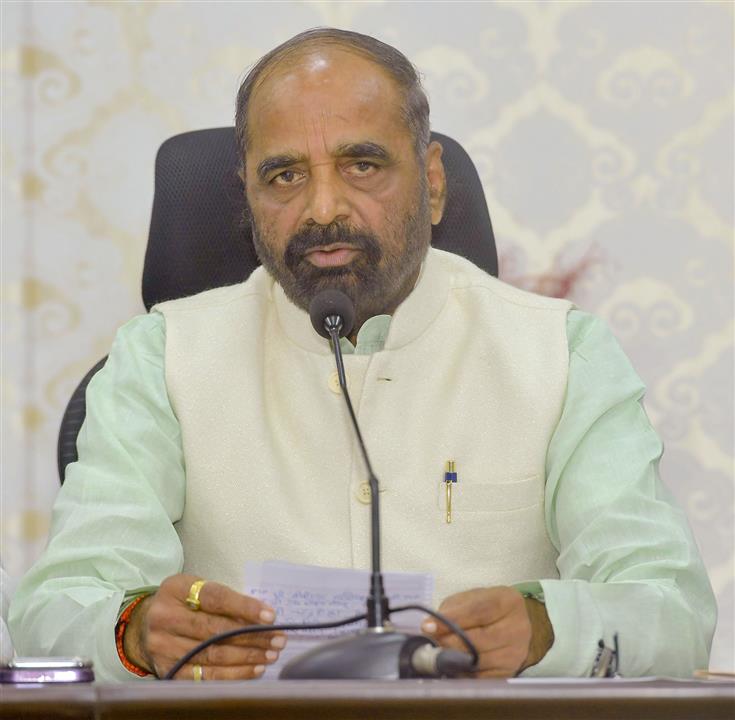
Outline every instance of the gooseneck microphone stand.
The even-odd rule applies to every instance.
[[[349,395],[339,339],[349,334],[354,324],[354,306],[347,296],[337,290],[327,290],[316,296],[310,305],[310,316],[315,329],[321,336],[329,339],[334,353],[340,385],[366,468],[371,492],[371,544],[372,566],[367,604],[367,628],[353,636],[320,645],[286,664],[279,675],[284,679],[347,678],[389,678],[398,676],[398,656],[408,636],[393,631],[388,622],[389,609],[382,578],[380,555],[380,534],[378,481],[372,468]],[[427,638],[420,638],[423,644],[432,642]]]
[[[389,621],[390,608],[384,590],[381,568],[380,545],[379,484],[371,465],[348,391],[339,338],[349,335],[354,323],[354,305],[345,294],[336,290],[326,290],[316,296],[310,306],[310,316],[315,330],[322,336],[330,340],[335,358],[340,385],[366,468],[371,494],[371,529],[372,565],[367,603],[367,627],[355,635],[322,644],[287,663],[279,674],[281,679],[391,679],[438,675],[472,669],[474,658],[466,654],[438,648],[431,638],[418,635],[408,635],[395,631]]]
[[[388,601],[385,595],[381,567],[381,553],[379,486],[378,480],[372,468],[369,458],[348,392],[342,354],[339,339],[350,332],[351,327],[344,330],[344,321],[342,315],[330,314],[324,318],[324,327],[329,334],[336,362],[339,381],[367,471],[371,495],[371,546],[372,568],[370,580],[370,590],[367,601],[367,626],[375,632],[383,629],[388,619]]]

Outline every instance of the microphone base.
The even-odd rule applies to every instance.
[[[424,636],[408,635],[390,630],[386,631],[368,629],[353,636],[342,638],[322,644],[289,661],[280,672],[279,679],[291,680],[322,679],[369,679],[392,680],[419,676],[413,669],[410,661],[414,651],[423,644],[435,645],[430,639]]]

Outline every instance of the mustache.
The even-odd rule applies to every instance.
[[[383,253],[379,242],[376,236],[369,232],[359,230],[337,223],[333,223],[329,225],[313,225],[304,227],[292,236],[287,245],[284,255],[284,263],[289,270],[295,274],[297,268],[304,259],[307,252],[315,248],[339,243],[347,244],[362,251],[368,264],[376,265],[380,262]]]

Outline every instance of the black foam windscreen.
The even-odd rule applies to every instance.
[[[339,316],[343,322],[339,333],[340,337],[348,336],[354,325],[355,311],[353,302],[346,294],[336,289],[327,289],[317,294],[312,300],[309,307],[309,313],[312,324],[316,332],[323,337],[329,339],[330,335],[325,325],[325,320],[330,316]]]

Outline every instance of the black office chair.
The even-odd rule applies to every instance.
[[[189,132],[175,136],[163,143],[156,157],[154,200],[142,282],[142,297],[147,310],[157,303],[244,281],[259,264],[252,242],[250,227],[244,217],[244,195],[242,182],[237,174],[238,154],[233,127],[226,127]],[[468,155],[456,141],[438,133],[431,133],[444,147],[443,159],[447,177],[447,196],[444,218],[432,231],[432,246],[461,255],[493,275],[498,275],[497,253],[488,209],[477,171]],[[77,460],[76,438],[85,416],[85,391],[90,379],[105,363],[104,357],[85,376],[71,397],[61,423],[57,451],[58,472],[63,484],[66,465]]]

